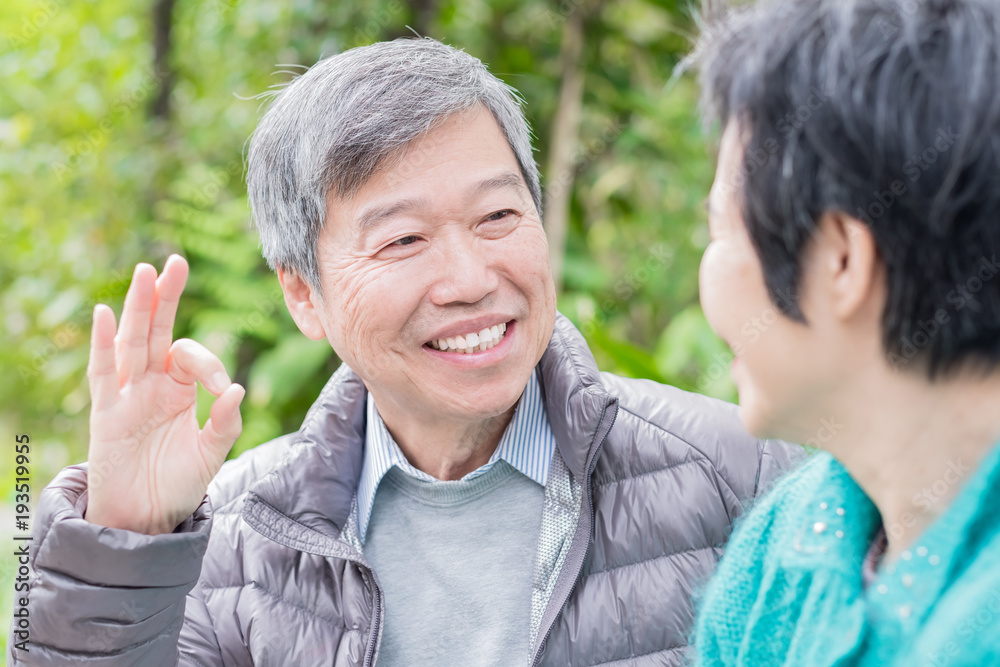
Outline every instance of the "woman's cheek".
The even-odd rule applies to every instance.
[[[725,294],[723,288],[726,282],[723,277],[724,269],[724,258],[718,241],[712,241],[704,252],[699,269],[699,291],[702,308],[708,322],[717,335],[726,339],[723,317],[725,310]]]

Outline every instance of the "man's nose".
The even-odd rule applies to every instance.
[[[441,266],[436,267],[437,278],[429,293],[431,301],[437,305],[444,305],[458,302],[475,304],[499,288],[499,276],[492,266],[489,254],[483,245],[490,242],[474,238],[452,238],[442,242]]]

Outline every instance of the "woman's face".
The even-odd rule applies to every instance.
[[[741,171],[744,151],[737,124],[730,122],[723,134],[716,177],[709,200],[710,243],[703,256],[700,268],[700,298],[706,316],[713,329],[734,351],[731,373],[738,390],[743,424],[750,432],[759,437],[773,437],[805,442],[819,438],[821,446],[823,424],[833,416],[823,413],[839,374],[834,365],[840,344],[829,344],[827,321],[815,306],[810,290],[810,253],[804,257],[801,288],[797,297],[809,325],[791,320],[782,314],[769,297],[764,281],[761,264],[746,230],[738,197],[744,183]]]

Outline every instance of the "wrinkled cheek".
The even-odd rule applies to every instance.
[[[352,279],[338,281],[334,286],[336,296],[329,313],[332,344],[336,352],[351,368],[363,376],[376,372],[385,358],[383,338],[387,331],[394,330],[389,322],[384,321],[384,310],[392,308],[378,292],[374,277],[358,276]]]

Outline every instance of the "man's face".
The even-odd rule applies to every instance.
[[[485,107],[455,115],[405,149],[399,159],[389,161],[350,199],[328,197],[326,222],[318,243],[319,268],[325,301],[311,298],[324,332],[337,353],[364,381],[380,409],[426,421],[444,420],[477,421],[504,414],[518,399],[552,335],[556,310],[555,291],[549,266],[547,241],[541,222],[514,155],[495,120]]]

